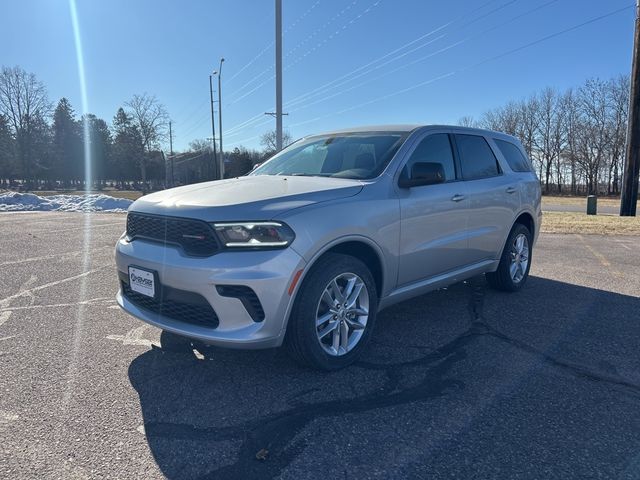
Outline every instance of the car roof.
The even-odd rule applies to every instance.
[[[333,134],[355,133],[366,132],[401,132],[403,133],[412,131],[423,126],[419,124],[383,124],[381,125],[375,125],[352,127],[309,135],[310,136]]]
[[[513,142],[520,143],[516,137],[501,132],[483,129],[453,125],[423,124],[380,124],[347,128],[331,131],[308,135],[306,137],[311,137],[327,135],[355,133],[376,132],[390,132],[409,133],[418,130],[445,129],[459,133],[465,133],[489,136],[496,138],[501,138]]]
[[[494,137],[494,138],[503,139],[508,141],[520,143],[520,140],[513,136],[502,132],[485,129],[454,125],[425,125],[421,128],[425,130],[434,129],[446,129],[455,133],[468,134],[473,134]]]

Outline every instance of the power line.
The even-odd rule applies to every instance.
[[[436,51],[408,62],[377,76],[364,81],[328,96],[324,96],[320,99],[305,104],[290,111],[295,112],[322,102],[357,89],[363,86],[395,73],[401,70],[445,52],[475,38],[481,37],[494,30],[541,9],[558,1],[559,0],[550,0],[544,4],[536,7],[514,17],[506,21],[456,42],[448,45]],[[323,92],[323,94],[339,86],[350,82],[366,74],[367,75],[375,70],[392,62],[394,58],[377,66],[360,75],[354,77]],[[418,46],[412,50],[405,52],[405,54],[417,50]],[[287,108],[291,105],[287,103]],[[403,55],[396,58],[402,58]],[[321,94],[319,93],[313,96]]]
[[[370,79],[363,83],[359,84],[355,87],[349,88],[329,97],[323,96],[328,92],[347,84],[357,79],[367,75],[416,51],[432,44],[445,37],[447,35],[441,35],[433,39],[405,52],[398,56],[377,65],[376,66],[346,80],[335,84],[329,88],[315,93],[304,98],[288,102],[286,106],[294,106],[316,97],[323,95],[320,99],[297,109],[292,111],[298,110],[301,108],[307,108],[308,106],[316,104],[327,99],[354,89],[364,84],[370,83],[374,79]]]
[[[362,107],[375,102],[424,86],[434,82],[488,62],[493,61],[554,37],[568,32],[615,14],[629,7],[627,6],[622,9],[611,12],[607,14],[596,17],[587,21],[564,30],[544,37],[535,41],[504,53],[496,57],[486,59],[476,65],[472,65],[460,70],[449,72],[403,90],[392,93],[357,105],[340,111],[337,113],[343,113],[347,111]],[[513,17],[506,21],[484,30],[481,32],[449,45],[439,50],[400,66],[375,78],[351,87],[348,89],[334,94],[319,101],[315,101],[301,106],[292,111],[295,112],[360,87],[365,84],[390,74],[450,49],[462,43],[483,35],[498,28],[544,8],[560,0],[551,0],[541,5],[535,7]],[[288,125],[291,127],[307,124],[336,114],[332,113],[304,121]],[[387,58],[389,53],[367,64],[367,66],[374,64],[381,58]],[[491,11],[494,12],[514,2],[508,2]],[[393,51],[396,53],[406,47],[407,44]],[[423,35],[414,41],[408,43],[412,44],[419,40],[426,37]],[[440,31],[440,27],[428,33]],[[249,120],[245,124],[251,123],[252,119]],[[366,67],[364,66],[354,71],[356,71]],[[260,118],[257,115],[253,119]],[[293,102],[290,102],[286,105],[288,106]],[[447,25],[454,22],[448,22]]]
[[[288,108],[314,97],[321,95],[337,87],[347,84],[356,79],[369,74],[378,69],[404,57],[409,54],[427,46],[448,35],[447,33],[443,34],[436,38],[404,52],[398,56],[377,65],[375,64],[389,57],[422,40],[429,37],[455,23],[467,17],[465,15],[448,22],[378,58],[332,81],[305,94],[299,96],[286,103]],[[490,15],[520,0],[511,0],[475,19],[474,19],[459,28],[462,28]],[[530,13],[542,7],[537,7],[526,13]],[[351,76],[356,73],[358,74],[341,82],[341,80]],[[552,3],[559,0],[552,0],[545,5]],[[511,22],[523,15],[521,15],[510,20]],[[484,6],[493,3],[493,1],[489,1]],[[433,57],[429,55],[422,59]]]
[[[231,82],[245,70],[261,57],[274,46],[274,42],[272,41],[265,47],[251,60],[227,80],[227,84]],[[312,6],[299,17],[284,31],[283,36],[285,35],[307,16],[321,3],[321,0],[317,0]]]
[[[298,126],[314,122],[327,117],[341,114],[380,101],[405,93],[448,77],[473,69],[490,62],[495,61],[512,54],[518,52],[559,36],[612,16],[635,6],[631,4],[602,15],[597,16],[575,25],[545,36],[526,44],[481,61],[463,68],[446,73],[430,79],[370,100],[329,114],[320,116],[310,120],[289,125],[291,127]]]
[[[364,10],[354,17],[348,22],[331,34],[321,42],[312,48],[308,50],[285,68],[287,70],[296,65],[314,51],[345,30],[365,15],[382,2],[382,0],[377,0]],[[234,104],[250,95],[275,78],[275,75],[271,75],[270,77],[261,82],[256,86],[238,97],[231,100],[230,104]],[[259,78],[273,69],[273,65],[253,78],[234,93],[237,93],[256,81]]]
[[[303,60],[309,55],[343,32],[352,25],[366,15],[380,4],[383,0],[376,0],[376,1],[345,24],[340,28],[336,30],[323,40],[315,46],[307,51],[302,55],[288,65],[287,68],[288,69],[292,68]]]
[[[441,25],[430,31],[374,60],[342,76],[297,97],[286,103],[287,107],[294,105],[296,102],[322,94],[326,91],[328,87],[334,85],[338,82],[373,65],[378,62],[385,59],[422,40],[429,37],[455,23],[462,20],[494,3],[497,0],[489,0],[475,9]],[[509,5],[518,0],[511,0],[488,13],[489,14],[493,13]],[[245,126],[256,119],[260,118],[263,114],[259,114],[244,122],[241,126]],[[485,13],[481,18],[487,17]],[[264,83],[258,86],[257,88],[261,87]],[[343,83],[348,83],[352,79]],[[340,12],[335,18],[343,12]],[[476,21],[474,19],[470,24]],[[241,127],[239,125],[233,128]]]
[[[289,57],[313,38],[341,16],[355,5],[357,4],[358,0],[354,0],[332,17],[326,22],[311,33],[305,39],[301,41],[287,53],[285,55],[285,59]]]
[[[297,49],[315,35],[325,28],[336,19],[358,2],[358,0],[352,0],[354,1],[345,8],[344,8],[327,22],[319,29],[318,29],[311,35],[301,42],[298,43],[295,47],[285,54],[285,58],[287,58]],[[274,66],[271,65],[253,77],[239,88],[232,92],[231,97],[236,95],[250,85],[254,83],[268,73],[273,70]],[[269,43],[268,47],[265,47],[265,51],[274,46],[275,42],[273,41]]]
[[[634,7],[634,4],[630,4],[626,6],[605,14],[593,18],[581,23],[565,29],[561,31],[550,34],[527,44],[508,51],[494,57],[489,58],[458,71],[457,73],[473,68],[475,68],[489,62],[497,60],[545,41],[575,30],[598,21],[612,16],[630,8]]]
[[[459,17],[442,25],[431,31],[360,67],[353,71],[297,97],[287,103],[287,106],[294,105],[310,98],[323,94],[329,86],[333,85],[332,89],[350,82],[368,73],[409,54],[434,42],[430,41],[403,54],[396,58],[375,67],[354,77],[336,85],[337,82],[355,74],[380,61],[426,38],[456,22],[462,20],[494,3],[497,0],[490,0]],[[340,16],[354,5],[359,0],[355,0],[327,22],[295,47],[287,53],[286,57],[290,56],[293,52]],[[469,25],[498,11],[514,3],[519,0],[510,0],[465,24],[464,26]],[[229,133],[247,126],[258,121],[264,116],[260,113],[229,129]],[[344,29],[349,25],[376,6],[377,6],[380,0],[366,9],[341,28]],[[234,103],[249,95],[261,87],[274,78],[274,75],[239,98],[231,103]],[[269,67],[235,92],[239,91],[247,85],[253,82],[272,69],[274,67]],[[325,40],[312,49],[308,51],[299,59],[297,63],[311,52],[327,41],[328,39]],[[317,6],[317,1],[309,11]],[[273,42],[269,45],[273,46]],[[558,0],[553,0],[550,3]]]
[[[233,80],[269,50],[275,43],[271,42],[250,61],[246,64],[238,71],[227,80],[226,79],[227,84]],[[309,8],[291,24],[286,29],[283,34],[284,35],[294,28],[316,8],[320,4],[322,0],[318,0]],[[190,103],[190,105],[199,104],[193,111],[191,108],[186,109],[182,109],[180,114],[175,117],[180,119],[187,110],[191,110],[191,114],[187,115],[187,122],[207,105],[196,98],[195,102]],[[199,121],[195,124],[193,123],[189,123],[190,127],[196,126],[190,130],[194,130],[200,128],[206,119]]]

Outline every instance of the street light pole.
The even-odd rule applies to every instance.
[[[214,179],[219,179],[217,174],[218,170],[217,166],[218,162],[217,157],[217,153],[215,135],[214,112],[214,108],[212,75],[209,75],[210,91],[211,113],[212,138],[214,163],[213,166],[213,173]]]
[[[220,171],[220,177],[224,179],[224,153],[223,148],[222,125],[222,111],[221,88],[221,81],[222,65],[225,59],[221,57],[220,61],[218,73],[218,95],[219,117],[219,132],[220,152],[221,156],[219,169]]]

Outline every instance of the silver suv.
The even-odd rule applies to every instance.
[[[117,303],[129,313],[166,331],[209,345],[250,349],[286,346],[295,359],[312,367],[329,370],[350,365],[367,345],[379,311],[395,303],[483,273],[492,287],[515,292],[525,285],[541,219],[540,186],[519,140],[502,133],[450,126],[399,126],[352,129],[306,137],[297,141],[244,177],[180,187],[143,196],[129,208],[126,231],[116,245],[116,260],[120,283]]]

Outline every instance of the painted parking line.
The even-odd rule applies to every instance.
[[[100,306],[98,307],[110,306],[114,301],[114,297],[100,297],[81,301],[66,303],[52,304],[34,305],[14,307],[4,307],[1,311],[9,311],[13,312],[23,310],[43,309],[54,308],[77,307],[82,305],[87,306]]]
[[[0,299],[0,326],[6,323],[12,315],[13,309],[9,307],[13,300],[26,296],[29,297],[29,306],[32,306],[35,300],[35,292],[82,278],[107,268],[113,267],[109,264],[76,275],[51,282],[36,287],[28,288],[37,281],[37,277],[32,275],[27,281],[22,284],[18,292],[2,299]]]
[[[616,277],[623,278],[624,274],[619,270],[613,266],[606,256],[597,250],[591,245],[587,242],[583,236],[579,234],[576,235],[591,254],[599,261],[601,265],[605,267]]]
[[[124,335],[107,335],[107,339],[116,341],[120,342],[124,345],[130,345],[151,347],[153,345],[160,347],[160,344],[156,341],[154,341],[144,338],[144,334],[147,327],[146,325],[142,325],[133,329],[129,331]]]

